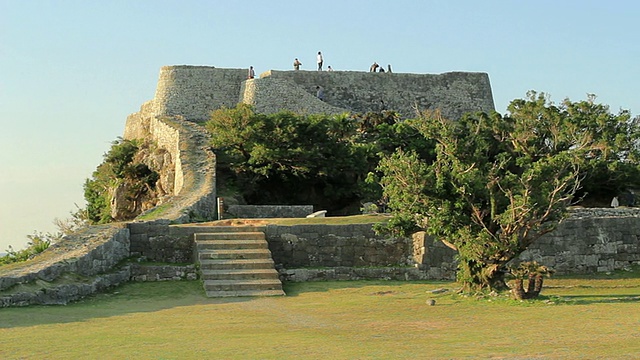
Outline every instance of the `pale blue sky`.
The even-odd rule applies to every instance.
[[[127,115],[137,111],[142,103],[153,98],[159,70],[162,65],[208,65],[227,68],[245,68],[252,64],[258,73],[271,69],[290,69],[293,58],[298,57],[307,71],[313,69],[317,51],[323,51],[325,63],[337,70],[368,70],[370,63],[391,64],[395,72],[438,73],[453,71],[488,72],[497,111],[504,113],[509,102],[531,90],[549,93],[553,101],[586,99],[586,93],[594,93],[615,112],[622,108],[640,114],[640,44],[637,23],[640,13],[640,2],[613,0],[459,1],[454,0],[336,1],[187,1],[130,0],[88,1],[0,0],[0,253],[10,245],[22,249],[33,230],[53,231],[52,219],[67,217],[77,204],[83,206],[82,184],[102,160],[112,141],[122,134]]]

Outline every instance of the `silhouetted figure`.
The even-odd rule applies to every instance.
[[[295,58],[293,65],[294,66],[294,70],[299,70],[301,65],[303,64],[297,59],[299,58]]]
[[[248,71],[248,79],[253,79],[255,76],[255,74],[253,66],[250,66],[250,67]]]
[[[319,51],[318,50],[317,59],[318,71],[322,71],[323,59],[322,53]]]
[[[387,71],[388,73],[392,73],[391,65],[389,63],[387,67],[388,70]]]

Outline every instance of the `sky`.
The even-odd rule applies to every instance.
[[[68,218],[78,207],[84,207],[83,186],[115,139],[123,134],[126,117],[153,98],[160,68],[165,65],[202,65],[229,68],[255,67],[257,72],[292,69],[293,58],[300,58],[303,70],[314,70],[316,53],[322,50],[325,65],[338,70],[367,71],[372,63],[391,64],[394,72],[436,74],[454,71],[484,72],[489,74],[496,110],[504,115],[511,100],[524,98],[529,90],[547,93],[553,102],[586,100],[588,93],[597,95],[597,102],[609,105],[613,114],[624,108],[636,116],[640,113],[640,44],[637,20],[640,16],[640,2],[633,0],[544,0],[528,1],[506,0],[394,0],[256,1],[134,0],[0,0],[0,254],[11,245],[16,250],[26,247],[29,233],[57,231],[52,220]]]

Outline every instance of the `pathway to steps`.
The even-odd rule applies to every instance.
[[[217,226],[203,228],[202,232],[194,233],[198,260],[205,291],[208,297],[268,296],[278,296],[285,295],[266,240],[263,227],[255,226]]]

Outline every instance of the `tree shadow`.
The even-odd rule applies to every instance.
[[[21,307],[0,308],[0,328],[13,328],[52,324],[58,324],[87,321],[92,319],[113,317],[136,313],[150,313],[179,307],[246,302],[255,299],[250,297],[207,298],[200,281],[177,281],[175,282],[167,282],[127,283],[114,288],[107,292],[99,293],[65,305],[33,305]]]
[[[576,305],[586,305],[610,303],[633,303],[635,302],[640,303],[640,294],[608,294],[598,295],[594,294],[592,295],[567,295],[547,297],[549,301],[559,300],[564,303]]]
[[[438,289],[447,287],[449,295],[459,287],[454,282],[450,281],[422,280],[413,280],[409,281],[395,280],[328,280],[326,281],[292,282],[283,282],[283,288],[287,297],[294,297],[306,293],[324,292],[342,289],[355,288],[362,288],[372,286],[382,286],[389,287],[407,285],[408,283],[415,284],[428,285],[428,288]]]

